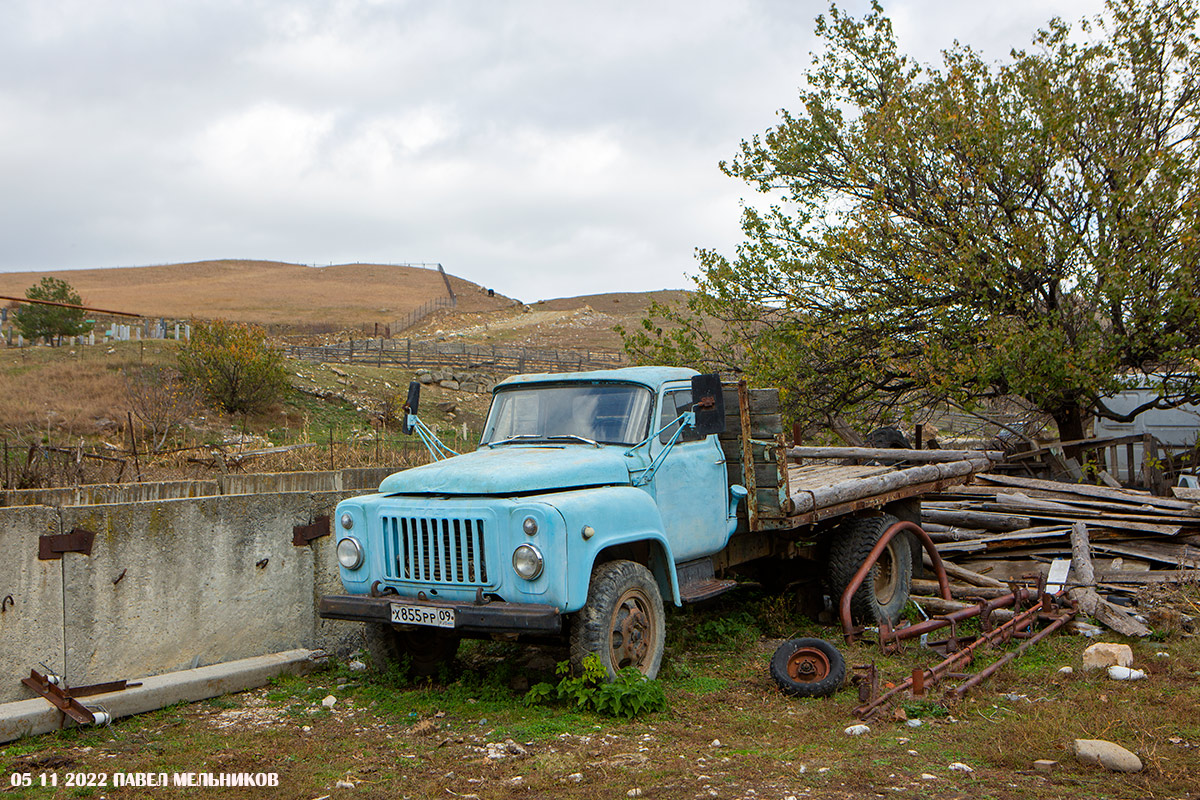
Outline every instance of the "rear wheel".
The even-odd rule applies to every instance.
[[[864,625],[878,625],[882,620],[895,625],[908,601],[912,576],[912,560],[910,540],[907,533],[901,532],[892,538],[875,565],[851,600],[851,614],[853,619]],[[879,516],[853,517],[844,522],[834,531],[828,558],[828,580],[835,604],[839,603],[843,593],[885,530],[898,521],[893,515],[884,514]]]
[[[364,630],[364,638],[371,666],[377,671],[385,671],[407,659],[411,676],[416,677],[433,677],[442,666],[451,662],[456,654],[461,638],[436,629],[400,629],[384,623],[366,623]]]
[[[771,660],[770,673],[782,692],[791,696],[806,697],[827,697],[835,693],[844,682],[846,671],[844,656],[831,643],[815,638],[803,638],[787,641],[777,649]]]
[[[612,680],[622,668],[632,666],[648,678],[656,677],[662,659],[665,637],[665,617],[662,599],[657,583],[647,568],[635,562],[622,560],[603,563],[595,567],[590,580],[587,604],[574,617],[571,628],[570,647],[572,664],[578,671],[588,653],[595,653],[606,668]]]

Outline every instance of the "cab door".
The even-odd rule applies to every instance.
[[[680,562],[711,554],[722,549],[729,539],[727,474],[723,454],[716,436],[700,437],[686,428],[651,482],[650,491],[656,500],[675,560]],[[655,429],[662,428],[691,407],[691,384],[665,386],[661,396]],[[670,426],[651,442],[651,454],[655,456],[663,450],[675,432],[677,426]]]

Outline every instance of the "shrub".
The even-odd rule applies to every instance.
[[[162,449],[171,431],[190,416],[196,405],[193,391],[174,370],[148,367],[142,367],[125,371],[125,391],[129,410],[144,426],[149,435],[148,443],[151,450],[156,453]]]
[[[190,341],[180,350],[178,358],[179,368],[186,381],[209,401],[231,413],[252,413],[266,409],[281,398],[287,386],[287,375],[282,352],[270,345],[262,328],[223,320],[194,325]]]
[[[633,717],[641,713],[665,710],[667,706],[665,695],[661,685],[655,680],[649,680],[634,667],[627,667],[619,671],[615,680],[608,682],[606,669],[594,653],[584,657],[582,673],[577,676],[571,675],[568,661],[559,663],[556,671],[562,677],[556,687],[544,682],[532,686],[524,698],[527,705],[534,705],[553,697],[571,704],[580,709],[586,709],[611,716]]]

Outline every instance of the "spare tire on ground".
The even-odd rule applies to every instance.
[[[821,639],[811,638],[803,638],[787,641],[777,649],[772,658],[770,666],[771,676],[784,694],[800,697],[825,697],[833,695],[841,686],[845,679],[846,669],[844,657],[832,644]]]

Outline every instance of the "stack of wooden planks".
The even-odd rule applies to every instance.
[[[1045,574],[1053,558],[1071,558],[1071,531],[1076,522],[1085,524],[1099,588],[1110,593],[1133,593],[1144,584],[1200,581],[1200,507],[1196,499],[1166,498],[1135,490],[1056,482],[997,474],[977,474],[973,483],[924,498],[922,513],[923,526],[938,545],[940,554],[964,569],[1004,582],[1037,573]]]

